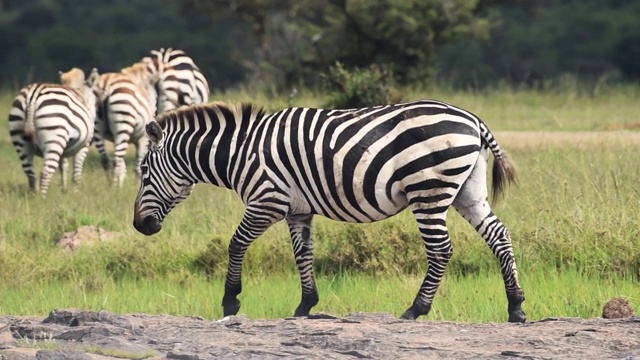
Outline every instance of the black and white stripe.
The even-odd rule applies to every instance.
[[[158,50],[152,50],[149,55],[142,60],[147,66],[147,70],[152,77],[156,79],[156,90],[158,94],[158,99],[157,108],[159,113],[171,110],[184,105],[198,104],[207,102],[209,98],[210,92],[207,80],[194,62],[184,51],[170,48],[166,49],[162,48]]]
[[[95,96],[89,88],[83,85],[85,75],[81,73],[81,78],[68,86],[58,84],[36,83],[25,86],[15,98],[9,116],[9,129],[12,142],[20,158],[23,170],[27,174],[30,190],[35,191],[39,188],[41,195],[46,195],[53,175],[58,167],[61,171],[63,191],[67,187],[68,157],[74,157],[73,185],[76,191],[81,180],[83,165],[93,136],[96,113]],[[45,158],[38,187],[33,162],[36,155]]]
[[[345,222],[367,223],[388,218],[408,207],[414,213],[427,250],[428,271],[413,304],[401,317],[414,319],[429,312],[436,291],[453,251],[446,224],[447,211],[451,205],[477,230],[500,261],[508,299],[509,321],[525,321],[526,317],[520,306],[525,296],[519,284],[509,231],[491,210],[488,200],[487,178],[489,151],[494,154],[494,196],[498,196],[506,183],[517,180],[515,170],[485,124],[471,113],[443,102],[418,101],[409,103],[350,110],[328,110],[304,108],[291,108],[269,115],[250,105],[232,107],[216,103],[190,107],[161,115],[146,126],[152,149],[142,162],[142,183],[135,203],[134,225],[138,231],[148,235],[159,231],[166,214],[189,195],[195,183],[204,182],[236,190],[246,205],[246,212],[229,245],[229,265],[223,302],[225,316],[238,312],[243,257],[249,245],[274,223],[284,219],[288,223],[302,283],[302,300],[294,314],[298,316],[306,315],[319,300],[312,269],[313,249],[311,234],[312,216],[319,215]]]
[[[155,114],[156,96],[154,88],[150,85],[146,76],[146,66],[141,62],[116,73],[110,73],[98,74],[97,69],[93,69],[88,81],[99,98],[98,115],[94,137],[94,143],[100,154],[102,166],[107,171],[109,178],[113,185],[122,186],[126,175],[125,156],[130,143],[134,144],[136,148],[137,160],[135,170],[136,176],[140,176],[140,164],[147,151],[148,140],[145,135],[144,127],[147,122],[153,119]],[[105,147],[105,141],[114,142],[114,158],[112,163]]]

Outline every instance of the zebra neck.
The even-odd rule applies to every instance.
[[[200,138],[193,138],[190,140],[196,144],[188,146],[196,149],[197,153],[190,154],[189,159],[197,166],[191,166],[194,178],[199,182],[203,182],[230,189],[235,189],[237,184],[234,180],[234,174],[241,173],[246,165],[243,159],[246,155],[246,150],[247,128],[238,122],[236,127],[229,127],[220,129],[220,131],[208,131]]]

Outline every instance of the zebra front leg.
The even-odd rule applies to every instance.
[[[295,311],[294,316],[308,316],[310,311],[319,301],[318,291],[317,291],[313,269],[313,244],[311,230],[312,215],[299,216],[287,218],[288,223],[293,245],[293,249],[296,262],[300,275],[302,291],[302,297],[301,302]]]
[[[73,188],[74,192],[78,192],[82,177],[83,165],[87,155],[89,149],[88,145],[78,151],[74,157],[73,181]]]
[[[419,316],[429,314],[435,294],[440,283],[453,252],[446,224],[446,220],[447,210],[451,200],[449,199],[445,203],[437,204],[413,203],[413,212],[417,220],[424,243],[428,260],[428,270],[417,295],[411,307],[405,311],[401,318],[411,320],[417,319]],[[427,199],[430,197],[423,197],[420,199]],[[438,196],[433,196],[433,198],[438,198]]]
[[[68,171],[69,165],[68,159],[64,158],[62,158],[59,163],[59,170],[61,174],[62,190],[64,192],[66,192],[67,186]]]
[[[274,223],[282,218],[270,216],[274,214],[266,214],[262,208],[255,211],[248,206],[241,222],[234,234],[229,245],[229,258],[227,274],[225,284],[225,290],[222,302],[224,316],[236,315],[240,308],[240,301],[236,298],[242,292],[242,283],[241,283],[243,259],[246,251],[253,241],[255,240]]]

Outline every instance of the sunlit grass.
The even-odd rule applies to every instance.
[[[166,314],[182,316],[199,316],[209,319],[222,318],[221,300],[224,286],[222,278],[211,281],[202,276],[185,275],[153,280],[129,280],[115,281],[111,279],[53,282],[31,287],[13,287],[5,289],[0,307],[0,314],[45,316],[54,308],[79,308],[91,310],[106,310],[118,313],[135,313]],[[573,269],[561,272],[540,270],[522,274],[521,279],[527,298],[523,305],[530,321],[551,317],[580,317],[585,318],[601,316],[604,304],[613,297],[627,297],[635,308],[640,307],[640,296],[635,280],[625,278],[611,279],[584,276]],[[320,276],[318,283],[320,302],[312,312],[325,312],[338,316],[359,312],[388,312],[397,317],[410,305],[422,280],[421,276],[371,276],[355,274]],[[465,277],[446,276],[435,299],[432,313],[420,319],[471,322],[504,322],[507,318],[507,303],[501,276],[493,272],[485,272]],[[297,274],[262,277],[249,275],[245,280],[244,291],[240,296],[242,304],[240,312],[252,318],[281,318],[291,316],[300,299],[300,287]]]
[[[404,101],[423,99],[433,99],[447,102],[469,111],[484,119],[493,131],[502,130],[535,130],[556,131],[605,130],[620,127],[624,125],[639,122],[637,113],[638,105],[637,100],[640,96],[640,85],[619,85],[611,87],[603,87],[594,92],[583,91],[577,88],[545,90],[520,90],[507,88],[491,89],[480,91],[462,91],[436,86],[424,89],[403,89]],[[300,90],[296,96],[290,99],[286,94],[279,95],[267,92],[254,93],[245,87],[221,93],[212,93],[212,99],[224,101],[245,101],[254,102],[263,106],[269,111],[276,111],[288,106],[323,107],[327,100],[326,96],[309,90]]]

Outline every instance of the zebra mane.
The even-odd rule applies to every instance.
[[[229,120],[229,114],[238,121],[253,121],[262,118],[266,113],[263,107],[255,104],[246,102],[229,104],[219,101],[215,101],[209,103],[197,104],[176,109],[161,114],[156,117],[156,121],[164,128],[167,123],[189,120],[199,118],[198,113],[205,112],[211,114],[221,113]],[[211,121],[216,121],[214,117],[205,117]]]

